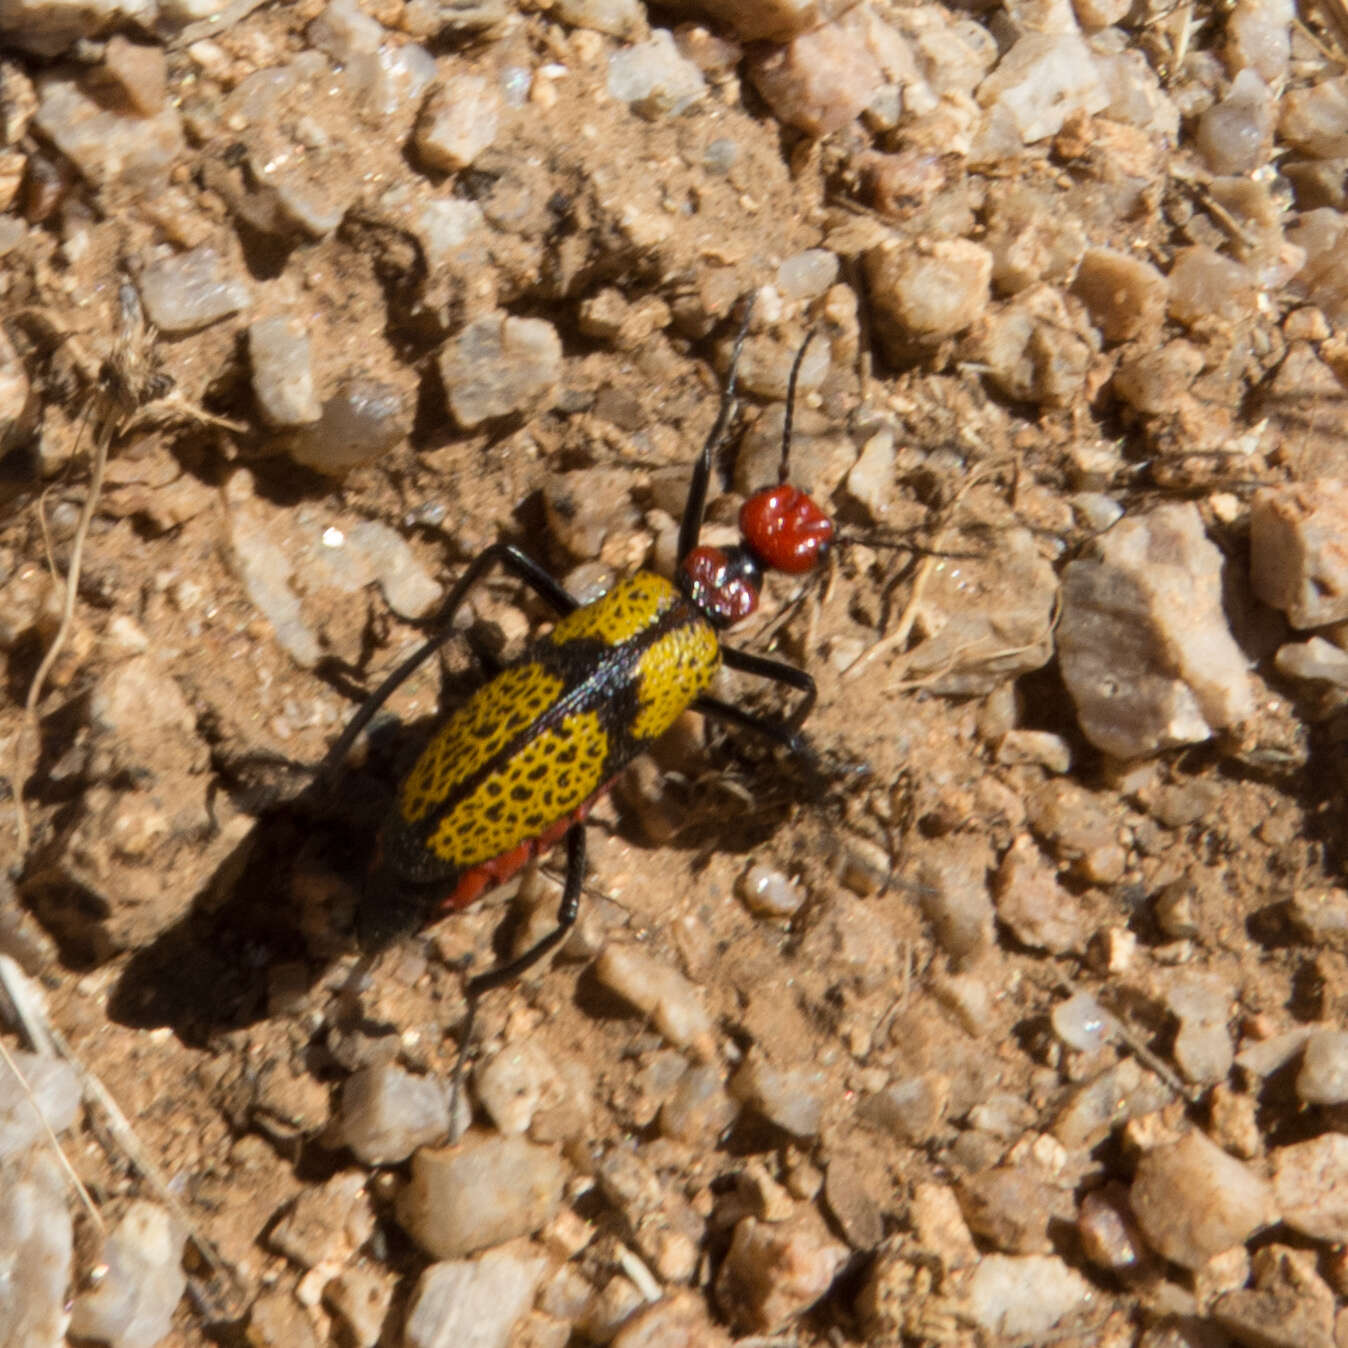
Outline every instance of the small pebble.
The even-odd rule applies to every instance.
[[[1266,163],[1273,146],[1276,107],[1268,87],[1254,70],[1244,68],[1236,77],[1226,97],[1208,109],[1199,120],[1195,144],[1210,170],[1216,174],[1232,175],[1252,172]]]
[[[684,1288],[651,1305],[641,1308],[624,1321],[611,1341],[611,1348],[730,1348],[730,1339],[724,1330],[709,1319],[702,1297]]]
[[[381,1337],[395,1290],[391,1276],[359,1263],[345,1268],[325,1284],[324,1302],[342,1324],[349,1340],[357,1348],[375,1348]]]
[[[1064,572],[1058,641],[1061,670],[1084,733],[1096,746],[1122,759],[1140,757],[1171,746],[1208,740],[1214,729],[1232,725],[1252,715],[1254,702],[1247,661],[1230,632],[1223,604],[1224,555],[1206,536],[1196,505],[1164,504],[1148,514],[1124,519],[1097,542],[1095,556],[1070,562]]]
[[[343,1084],[336,1124],[337,1135],[365,1165],[386,1165],[402,1162],[418,1148],[446,1135],[449,1129],[449,1107],[446,1086],[437,1079],[413,1075],[392,1063],[359,1069]]]
[[[8,1162],[0,1167],[0,1293],[0,1342],[20,1348],[63,1348],[68,1317],[67,1293],[72,1279],[73,1228],[67,1207],[68,1183],[56,1160],[46,1148],[37,1151],[25,1162]]]
[[[1231,1068],[1234,1058],[1234,1050],[1227,1025],[1233,996],[1233,989],[1216,975],[1200,972],[1180,972],[1171,976],[1165,988],[1166,1003],[1180,1023],[1173,1050],[1176,1062],[1186,1079],[1192,1082],[1207,1084],[1224,1080]]]
[[[439,359],[439,367],[450,409],[460,429],[471,430],[486,421],[514,414],[531,415],[550,405],[560,378],[562,363],[561,343],[554,328],[544,320],[512,317],[498,312],[472,322],[443,346]]]
[[[501,96],[491,82],[478,74],[453,75],[434,89],[426,101],[416,125],[415,145],[418,156],[427,167],[439,173],[454,173],[471,166],[475,159],[496,140],[500,122]]]
[[[1319,1032],[1316,1026],[1298,1026],[1292,1030],[1260,1039],[1256,1038],[1243,1047],[1236,1057],[1236,1063],[1241,1069],[1256,1078],[1265,1078],[1282,1069],[1301,1053],[1312,1035]]]
[[[961,1209],[970,1231],[990,1242],[994,1248],[1010,1254],[1050,1253],[1053,1247],[1048,1235],[1050,1222],[1063,1218],[1065,1194],[1048,1186],[1031,1171],[1020,1167],[998,1166],[969,1177],[956,1186]]]
[[[138,277],[138,287],[148,321],[165,334],[189,333],[207,326],[248,306],[252,298],[251,287],[212,247],[202,246],[190,251],[161,258],[148,264]]]
[[[825,1203],[843,1236],[855,1251],[868,1251],[878,1246],[884,1235],[884,1224],[880,1208],[863,1172],[845,1157],[835,1157],[830,1161],[826,1171],[823,1189]]]
[[[436,1259],[456,1259],[480,1249],[535,1232],[553,1218],[561,1202],[565,1170],[556,1152],[518,1137],[501,1137],[470,1134],[454,1147],[418,1150],[413,1157],[411,1180],[397,1197],[397,1220],[422,1249]]]
[[[682,1074],[669,1097],[662,1104],[659,1115],[659,1129],[662,1136],[696,1147],[712,1147],[733,1123],[738,1113],[738,1106],[727,1093],[719,1073],[710,1066],[694,1065]]]
[[[434,1263],[420,1275],[408,1307],[402,1340],[408,1348],[510,1348],[516,1326],[529,1309],[549,1261],[526,1250],[493,1250],[474,1260],[457,1260]]]
[[[798,35],[785,44],[762,48],[751,55],[748,72],[755,88],[779,119],[815,137],[840,131],[861,114],[885,85],[885,75],[858,26],[838,21]]]
[[[75,166],[81,176],[96,188],[120,186],[150,194],[163,189],[168,173],[184,150],[182,123],[177,107],[170,104],[151,117],[109,108],[85,90],[81,82],[59,73],[47,73],[36,80],[40,100],[33,117],[33,127]],[[186,307],[190,311],[208,303],[202,295],[187,298]],[[217,313],[201,322],[187,322],[186,329],[196,328],[223,315]],[[247,303],[246,293],[242,301],[223,310],[227,314]],[[151,320],[163,328],[156,317]]]
[[[1312,636],[1306,642],[1283,644],[1275,654],[1274,662],[1278,673],[1287,678],[1310,682],[1321,682],[1348,688],[1348,652],[1318,636]]]
[[[1116,1274],[1124,1274],[1134,1271],[1148,1258],[1148,1252],[1129,1207],[1127,1190],[1120,1184],[1111,1184],[1087,1194],[1082,1199],[1077,1221],[1077,1229],[1085,1255],[1094,1264]]]
[[[58,1136],[74,1123],[79,1111],[82,1094],[79,1079],[71,1066],[61,1059],[11,1049],[6,1058],[0,1061],[0,1163],[14,1161],[36,1142],[48,1136],[47,1129]]]
[[[628,40],[634,40],[642,36],[646,28],[645,8],[636,0],[557,0],[551,12],[563,22]]]
[[[788,918],[800,908],[806,897],[801,887],[780,871],[760,863],[753,863],[737,880],[736,891],[750,911],[765,917]]]
[[[974,1324],[993,1334],[1019,1340],[1043,1340],[1066,1318],[1083,1313],[1095,1302],[1096,1294],[1090,1283],[1056,1255],[1012,1255],[992,1254],[980,1259],[966,1290],[968,1313]]]
[[[642,117],[652,121],[679,115],[704,96],[706,87],[701,71],[680,53],[670,32],[663,29],[656,29],[649,40],[615,52],[610,56],[607,83],[608,92],[616,99],[627,104]]]
[[[736,1330],[766,1334],[781,1331],[825,1294],[848,1254],[847,1247],[831,1237],[824,1223],[813,1209],[805,1208],[787,1222],[768,1223],[747,1215],[736,1225],[730,1247],[716,1276],[715,1293],[718,1305]]]
[[[706,1010],[700,989],[672,968],[655,960],[632,945],[609,944],[593,966],[596,978],[649,1018],[657,1030],[675,1047],[691,1049],[700,1059],[708,1060],[715,1054],[711,1019]]]
[[[1168,414],[1187,399],[1191,386],[1203,371],[1205,363],[1203,351],[1195,344],[1183,339],[1175,339],[1157,350],[1145,350],[1121,362],[1111,382],[1112,389],[1121,400],[1143,414],[1160,416]]]
[[[1076,899],[1058,883],[1054,870],[1043,860],[1031,836],[1021,835],[999,863],[994,887],[997,916],[1023,945],[1057,954],[1085,949],[1086,932]]]
[[[1002,736],[997,747],[997,761],[1006,765],[1029,764],[1037,765],[1052,773],[1064,776],[1071,768],[1071,750],[1067,742],[1060,736],[1049,732],[1011,729]]]
[[[264,420],[273,427],[289,427],[317,421],[323,411],[315,390],[309,335],[303,324],[293,318],[275,316],[254,321],[247,329],[253,391]]]
[[[1148,1244],[1168,1259],[1189,1269],[1198,1269],[1214,1255],[1243,1243],[1253,1234],[1277,1221],[1278,1214],[1271,1185],[1251,1168],[1220,1149],[1202,1133],[1193,1129],[1178,1141],[1160,1145],[1140,1158],[1130,1192],[1129,1203]]]
[[[1348,618],[1348,556],[1342,542],[1348,530],[1348,484],[1333,479],[1321,479],[1258,490],[1252,502],[1250,520],[1251,576],[1255,591],[1262,601],[1284,612],[1296,628],[1320,627]]]
[[[1335,944],[1348,936],[1348,892],[1341,889],[1316,889],[1300,890],[1292,897],[1290,919],[1304,938],[1315,944]]]
[[[950,1094],[950,1082],[944,1075],[932,1072],[896,1081],[875,1094],[864,1097],[858,1108],[858,1116],[867,1122],[888,1132],[898,1141],[909,1146],[922,1146],[935,1136],[943,1121]]]
[[[115,85],[131,111],[142,117],[154,117],[164,108],[166,88],[166,63],[164,49],[157,45],[134,43],[119,33],[108,40],[104,55],[103,71]]]
[[[474,1071],[473,1082],[477,1097],[499,1131],[508,1136],[527,1133],[535,1113],[541,1108],[556,1104],[565,1093],[565,1088],[547,1052],[532,1038],[508,1045],[481,1062]]]
[[[1335,1030],[1317,1030],[1307,1039],[1300,1069],[1296,1081],[1296,1093],[1304,1103],[1314,1105],[1334,1105],[1348,1102],[1348,1032]]]
[[[1249,268],[1206,247],[1194,246],[1178,252],[1169,273],[1170,291],[1168,308],[1171,316],[1188,327],[1219,319],[1232,323],[1248,317],[1253,313],[1257,300],[1256,278]]]
[[[1255,72],[1268,84],[1280,84],[1285,79],[1291,52],[1291,25],[1295,16],[1294,0],[1238,0],[1226,18],[1224,58],[1227,68],[1238,77],[1247,70]]]
[[[1108,107],[1111,98],[1089,46],[1078,32],[1027,33],[1012,46],[978,90],[978,100],[988,111],[989,120],[1008,127],[1027,146],[1059,133],[1070,113],[1093,115]]]
[[[343,1262],[371,1236],[374,1223],[370,1203],[365,1191],[366,1176],[360,1171],[345,1171],[334,1175],[322,1184],[304,1189],[294,1203],[272,1227],[267,1238],[267,1244],[305,1269],[329,1262]]]
[[[1086,306],[1107,344],[1128,341],[1158,329],[1164,317],[1168,293],[1168,281],[1151,264],[1126,254],[1096,247],[1083,253],[1072,291]]]
[[[784,300],[800,302],[816,298],[826,292],[836,281],[839,274],[840,264],[837,255],[828,250],[815,248],[804,250],[785,259],[778,267],[775,280],[776,287]]]
[[[922,908],[942,949],[954,960],[971,960],[992,945],[994,929],[994,908],[987,881],[989,862],[986,845],[964,834],[955,838],[937,840],[922,849],[917,868],[917,880]]]
[[[896,460],[894,433],[889,427],[883,427],[868,438],[846,478],[847,491],[865,510],[874,522],[882,522],[889,516],[895,493],[894,475]]]
[[[821,1094],[824,1074],[806,1067],[781,1069],[770,1066],[757,1052],[751,1052],[729,1083],[730,1094],[770,1122],[799,1138],[809,1138],[818,1134],[823,1118],[824,1103]]]
[[[1311,159],[1332,159],[1348,156],[1348,77],[1340,76],[1318,81],[1305,87],[1287,90],[1280,101],[1279,116],[1279,134],[1282,139]]]
[[[376,461],[406,439],[412,428],[413,407],[408,393],[390,383],[370,378],[345,379],[334,394],[323,402],[318,420],[295,429],[286,440],[286,450],[295,461],[317,472],[339,477],[353,469]]]
[[[1114,1039],[1114,1022],[1093,994],[1080,991],[1054,1007],[1051,1018],[1055,1034],[1068,1047],[1083,1053],[1095,1052]]]
[[[866,257],[867,275],[882,337],[901,350],[913,342],[925,342],[951,335],[969,326],[987,306],[993,257],[983,246],[961,239],[934,242],[927,250],[883,247],[872,251]]]
[[[1124,1059],[1076,1091],[1054,1121],[1052,1133],[1070,1151],[1084,1151],[1098,1144],[1116,1127],[1130,1118],[1161,1108],[1169,1099],[1168,1089],[1152,1074],[1143,1072],[1132,1059]]]
[[[304,616],[299,599],[289,583],[293,568],[291,557],[269,537],[264,522],[253,509],[241,506],[228,512],[229,561],[249,600],[272,626],[277,642],[297,664],[309,669],[319,661],[321,650],[317,636]]]
[[[1056,407],[1068,407],[1078,398],[1100,343],[1093,332],[1076,319],[1057,290],[1043,284],[1026,289],[983,318],[968,336],[969,357],[986,366],[989,379],[1012,400]]]
[[[1285,1245],[1272,1245],[1259,1249],[1249,1261],[1252,1287],[1237,1286],[1214,1299],[1209,1310],[1215,1326],[1231,1335],[1236,1342],[1261,1348],[1308,1348],[1337,1342],[1336,1314],[1341,1309],[1333,1291],[1318,1273],[1315,1253]],[[1337,1324],[1342,1327],[1348,1322],[1338,1313]]]
[[[169,1332],[174,1313],[188,1283],[181,1261],[187,1232],[177,1228],[167,1209],[143,1200],[134,1201],[103,1244],[101,1259],[106,1271],[96,1285],[76,1298],[71,1314],[70,1333],[77,1338],[95,1340],[115,1348],[154,1348]]]
[[[1328,1132],[1316,1137],[1276,1149],[1271,1153],[1273,1189],[1285,1224],[1311,1239],[1337,1245],[1348,1243],[1348,1137],[1338,1132]]]

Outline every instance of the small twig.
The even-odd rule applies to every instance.
[[[57,1057],[53,1042],[27,978],[14,960],[0,954],[0,987],[6,995],[32,1050],[43,1057]],[[87,1189],[74,1169],[28,1081],[4,1042],[0,1039],[0,1055],[17,1080],[37,1115],[51,1147],[70,1184],[101,1234],[106,1227]]]
[[[938,560],[944,560],[941,537],[947,526],[943,524],[936,534],[931,551],[924,556],[915,575],[912,592],[897,626],[892,632],[883,635],[845,668],[840,676],[845,680],[854,679],[881,655],[906,644],[920,611],[923,594],[934,572]],[[947,522],[962,498],[975,487],[998,471],[1000,464],[994,462],[986,465],[963,483],[942,512]]]
[[[10,958],[0,955],[0,986],[4,987],[30,1042],[35,1046],[48,1045],[52,1054],[68,1062],[79,1078],[85,1102],[98,1105],[112,1137],[132,1167],[185,1231],[213,1276],[223,1281],[230,1288],[231,1302],[222,1308],[231,1319],[242,1313],[246,1290],[233,1268],[220,1256],[209,1240],[201,1234],[188,1211],[173,1192],[167,1178],[150,1156],[121,1109],[97,1075],[81,1061],[67,1040],[47,1018],[31,988],[30,981]]]
[[[146,403],[162,397],[169,389],[153,358],[154,330],[146,327],[136,291],[126,283],[120,288],[121,328],[114,351],[100,369],[92,406],[95,410],[96,429],[90,481],[73,538],[59,626],[30,683],[14,745],[13,793],[16,835],[15,875],[23,871],[32,839],[24,798],[31,770],[25,751],[29,742],[39,742],[38,707],[49,676],[72,631],[86,542],[101,494],[111,443],[120,425]]]
[[[25,744],[30,735],[36,739],[38,705],[48,676],[65,645],[73,626],[75,605],[82,566],[84,547],[102,487],[110,445],[115,425],[115,416],[109,415],[104,417],[97,434],[94,458],[89,487],[73,540],[60,623],[51,643],[30,683],[15,744],[16,769],[14,798],[16,817],[17,852],[16,867],[21,871],[26,860],[30,841],[30,831],[23,799],[29,773],[24,754]]]
[[[857,677],[872,663],[886,652],[906,645],[919,612],[925,589],[935,569],[936,559],[932,554],[922,559],[915,576],[910,598],[896,627],[865,650],[842,671],[843,679],[848,680]]]

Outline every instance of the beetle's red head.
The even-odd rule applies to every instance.
[[[748,546],[764,567],[795,575],[805,574],[813,569],[824,559],[833,537],[833,522],[810,497],[790,484],[783,482],[776,486],[758,490],[746,500],[740,511],[739,526]]]

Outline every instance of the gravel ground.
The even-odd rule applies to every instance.
[[[0,0],[0,773],[0,1046],[0,1344],[345,1345],[1107,1344],[1168,1348],[1348,1345],[1348,890],[1340,885],[1348,602],[1348,86],[1337,9],[1297,14],[1282,0],[1171,8],[1117,0],[1016,0],[965,9],[840,0],[364,1]],[[400,689],[330,795],[311,772],[367,690],[419,642],[455,575],[490,542],[516,541],[583,599],[640,565],[669,571],[691,464],[712,423],[744,297],[754,294],[739,418],[715,476],[705,537],[729,542],[743,496],[775,478],[788,368],[808,329],[791,477],[834,512],[841,539],[822,578],[774,580],[735,643],[806,667],[821,689],[808,729],[827,770],[822,792],[749,736],[689,717],[594,810],[582,920],[554,961],[483,1001],[464,1099],[451,1098],[465,975],[546,932],[558,902],[558,858],[364,965],[351,920],[388,795],[436,716],[476,685],[475,651],[511,655],[550,615],[505,576],[486,580],[456,619],[464,635]],[[726,673],[719,695],[770,713],[780,692]]]

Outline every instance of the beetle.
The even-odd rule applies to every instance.
[[[722,642],[721,632],[755,611],[765,570],[802,575],[819,565],[833,541],[833,522],[812,499],[786,481],[796,383],[813,331],[796,354],[790,376],[778,483],[751,494],[740,511],[741,544],[721,549],[699,543],[713,459],[734,414],[736,371],[750,316],[747,311],[736,338],[715,422],[696,460],[679,529],[675,580],[641,569],[589,604],[580,605],[540,564],[509,542],[491,544],[472,561],[444,601],[433,635],[395,669],[366,700],[322,762],[319,779],[331,783],[358,736],[390,695],[451,637],[454,615],[475,583],[499,565],[528,585],[560,615],[551,632],[532,642],[516,660],[490,671],[489,680],[439,724],[401,784],[381,830],[356,922],[359,944],[371,956],[416,930],[440,911],[462,909],[564,839],[567,865],[555,928],[519,955],[471,978],[466,985],[469,1018],[460,1042],[466,1046],[479,996],[512,980],[559,945],[576,920],[585,869],[585,817],[619,772],[691,708],[768,737],[814,773],[814,753],[800,728],[816,701],[816,685],[808,673],[784,661],[739,650]],[[801,697],[784,719],[767,718],[715,697],[708,691],[721,665],[787,686]]]

